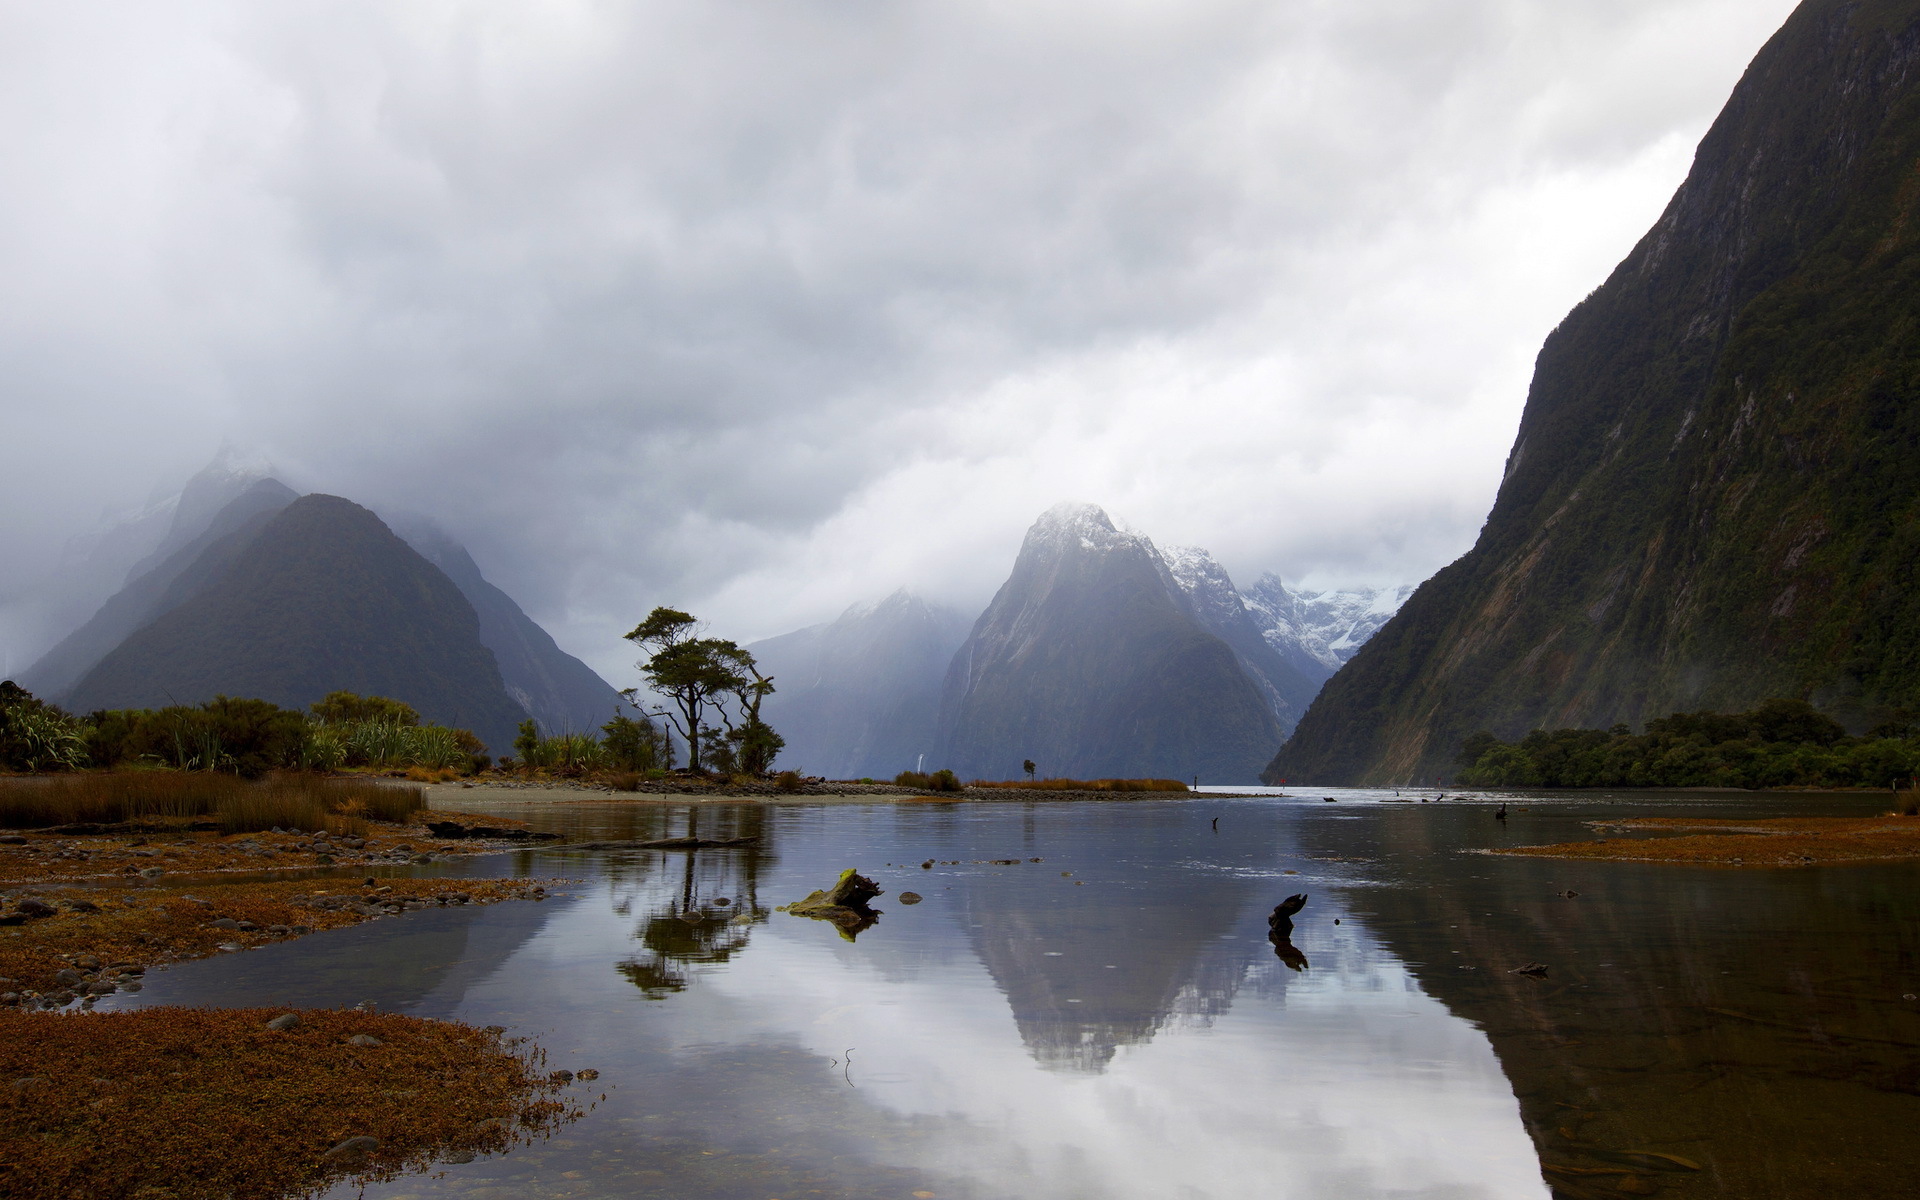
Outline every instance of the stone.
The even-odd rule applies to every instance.
[[[25,836],[17,835],[5,835],[0,837],[0,845],[24,845],[28,844],[28,840]]]
[[[151,867],[141,870],[139,873],[141,877],[150,879],[162,877],[165,873],[162,868],[156,867]]]
[[[353,1035],[347,1039],[349,1044],[360,1047],[368,1048],[380,1046],[384,1044],[382,1040],[370,1034],[361,1033]]]
[[[899,894],[899,901],[904,905],[914,905],[920,903],[923,897],[917,893],[910,891],[905,891]]]
[[[70,968],[65,968],[55,973],[54,977],[55,981],[64,987],[76,987],[84,981],[84,977],[80,972]]]
[[[575,1077],[579,1080],[584,1081],[589,1081],[596,1080],[600,1074],[596,1069],[586,1068],[577,1072]]]
[[[298,1014],[290,1012],[274,1018],[267,1022],[267,1028],[277,1031],[290,1031],[300,1026],[301,1020]]]
[[[357,1136],[346,1139],[322,1155],[322,1160],[332,1162],[360,1160],[380,1146],[378,1140],[369,1136]]]
[[[243,928],[242,922],[234,918],[222,917],[213,920],[207,923],[209,927],[228,930],[239,930]]]
[[[553,1072],[550,1077],[555,1083],[571,1083],[574,1079],[574,1073],[568,1070],[562,1069]]]
[[[452,1164],[466,1164],[475,1161],[476,1155],[470,1150],[457,1150],[447,1154],[443,1161]]]
[[[321,865],[330,865],[335,861],[330,854],[322,853],[316,857],[316,862]]]
[[[30,918],[42,918],[54,916],[58,910],[53,906],[35,897],[30,896],[21,899],[16,906],[16,911]]]
[[[66,902],[70,911],[78,913],[96,913],[100,911],[99,907],[92,902],[84,899],[73,899]]]
[[[85,990],[87,995],[94,996],[113,994],[118,988],[117,983],[102,980],[88,984]]]

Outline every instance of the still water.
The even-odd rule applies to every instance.
[[[1651,809],[1650,797],[1513,798],[1504,828],[1484,805],[1392,803],[1421,795],[1329,790],[1308,796],[1071,803],[701,806],[700,832],[759,835],[751,848],[690,852],[537,850],[439,864],[419,871],[571,879],[546,903],[426,911],[153,974],[144,992],[102,1004],[355,1005],[506,1027],[545,1046],[552,1066],[601,1072],[574,1090],[592,1111],[548,1140],[365,1190],[367,1197],[1007,1198],[1798,1196],[1908,1196],[1920,1174],[1920,1025],[1917,868],[1901,865],[1758,871],[1500,858],[1473,850],[1593,836],[1582,820]],[[683,833],[688,810],[651,804],[486,805],[577,837],[632,838]],[[775,912],[850,866],[885,887],[879,922],[849,942],[832,925]],[[1869,798],[1709,799],[1661,800],[1662,813],[1873,812],[1885,802]],[[1287,948],[1268,943],[1266,914],[1293,892],[1310,894]],[[1510,973],[1537,961],[1545,979]]]

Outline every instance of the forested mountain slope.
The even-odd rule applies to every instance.
[[[1607,726],[1685,709],[1745,709],[1770,696],[1805,696],[1854,727],[1920,704],[1920,340],[1915,340],[1920,253],[1920,1],[1807,0],[1762,50],[1699,147],[1693,169],[1660,220],[1602,285],[1547,338],[1501,488],[1476,547],[1423,586],[1325,688],[1267,775],[1326,782],[1426,779],[1447,771],[1464,736],[1484,728],[1509,739],[1537,726]]]

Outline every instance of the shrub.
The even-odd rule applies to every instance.
[[[958,792],[963,790],[963,785],[951,770],[943,768],[931,774],[909,771],[903,772],[896,776],[894,781],[896,785],[903,786],[925,791],[944,792]]]
[[[29,771],[72,769],[83,765],[89,756],[81,726],[62,710],[38,699],[12,681],[0,681],[0,768]]]
[[[671,749],[658,727],[645,715],[635,718],[617,714],[601,728],[601,745],[610,765],[632,772],[645,772],[671,764]]]
[[[409,726],[420,725],[420,717],[416,710],[404,702],[381,696],[362,696],[346,691],[334,691],[310,707],[311,714],[319,721],[331,725],[348,725],[370,723]]]
[[[796,770],[785,770],[778,773],[775,778],[775,785],[779,791],[786,793],[796,793],[802,790],[802,779]]]

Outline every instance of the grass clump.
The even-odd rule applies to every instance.
[[[140,771],[76,774],[35,781],[0,781],[0,827],[26,829],[82,824],[164,823],[185,820],[212,820],[223,832],[254,832],[286,827],[344,835],[364,833],[367,821],[402,822],[425,806],[421,789],[299,775],[277,776],[256,783],[213,772]]]
[[[894,778],[895,785],[913,788],[917,790],[939,792],[961,792],[964,786],[955,774],[949,769],[944,768],[932,773],[904,771]]]
[[[970,786],[984,788],[1053,791],[1140,792],[1186,792],[1190,790],[1185,782],[1169,779],[1114,779],[1078,780],[1067,778],[1052,778],[1035,780],[971,781]]]
[[[305,1196],[346,1178],[369,1182],[419,1170],[452,1153],[499,1151],[579,1115],[544,1070],[543,1052],[469,1026],[397,1015],[351,1011],[303,1011],[293,1030],[266,1028],[284,1009],[157,1009],[63,1017],[0,1011],[0,1071],[14,1085],[0,1090],[0,1195],[22,1200],[94,1196],[202,1198]],[[377,1140],[364,1155],[328,1153],[356,1136]]]

